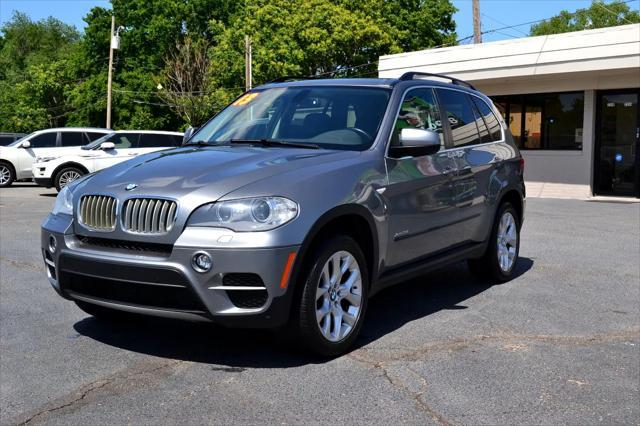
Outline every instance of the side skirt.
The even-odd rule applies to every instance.
[[[372,286],[370,297],[385,288],[427,273],[453,263],[463,260],[480,257],[486,252],[487,242],[480,243],[468,243],[410,263],[384,272]]]

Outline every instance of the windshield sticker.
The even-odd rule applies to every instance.
[[[235,106],[242,106],[248,104],[258,96],[260,94],[257,92],[253,92],[251,93],[247,93],[235,101],[232,105]]]

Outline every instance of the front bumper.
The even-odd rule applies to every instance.
[[[287,269],[288,260],[298,252],[299,246],[264,248],[226,248],[203,246],[194,247],[178,240],[173,246],[145,244],[84,237],[74,234],[71,220],[50,215],[43,224],[41,235],[41,247],[50,283],[61,296],[68,299],[83,301],[119,310],[148,315],[197,321],[208,321],[231,326],[254,327],[276,327],[288,321],[292,294],[291,285],[285,278],[291,273],[291,268]],[[213,261],[213,268],[207,273],[198,273],[191,265],[193,254],[202,251],[208,253]],[[55,239],[56,250],[51,250],[51,238]]]
[[[51,178],[42,178],[34,177],[34,182],[38,185],[43,187],[50,188],[54,186],[54,185]]]

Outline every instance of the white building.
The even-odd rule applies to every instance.
[[[379,77],[398,77],[409,70],[445,74],[467,81],[492,98],[502,111],[526,160],[525,178],[531,188],[553,187],[553,183],[570,184],[575,196],[612,195],[640,197],[640,24],[546,36],[532,37],[473,45],[465,45],[384,56],[379,61]]]

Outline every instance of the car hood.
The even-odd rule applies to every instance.
[[[361,153],[352,151],[316,150],[295,148],[236,146],[214,147],[198,147],[190,146],[147,154],[100,171],[77,187],[76,193],[100,193],[114,195],[120,198],[148,196],[160,196],[180,199],[192,205],[215,201],[226,194],[256,181],[299,168],[356,156]],[[125,187],[130,184],[138,185],[134,190],[126,191]],[[269,195],[277,195],[278,188],[274,188],[274,193]]]

